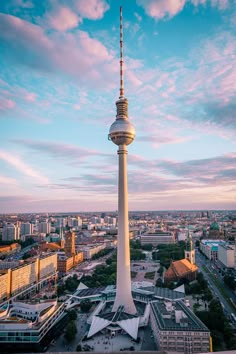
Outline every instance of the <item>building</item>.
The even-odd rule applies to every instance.
[[[218,260],[224,267],[229,268],[234,268],[235,266],[235,245],[233,244],[226,244],[220,243],[218,246]]]
[[[66,273],[71,269],[82,262],[83,262],[84,256],[83,252],[79,252],[72,256],[68,257],[66,256],[65,252],[59,252],[57,253],[58,271],[60,273]]]
[[[8,224],[3,227],[2,238],[2,240],[5,241],[19,240],[20,238],[20,227],[17,225],[12,224]]]
[[[203,324],[193,312],[186,307],[182,301],[168,302],[170,301],[155,301],[151,303],[150,319],[153,332],[154,338],[159,350],[165,350],[173,352],[186,353],[198,353],[210,351],[210,332],[207,327]]]
[[[20,231],[21,237],[25,235],[33,234],[33,225],[31,223],[27,222],[28,223],[22,223],[20,227]]]
[[[104,242],[105,243],[94,244],[83,247],[82,249],[85,261],[86,260],[88,260],[92,258],[92,256],[96,254],[100,251],[106,248],[106,243]]]
[[[57,254],[46,254],[32,260],[28,263],[24,264],[12,269],[8,269],[7,271],[0,273],[0,300],[4,300],[9,298],[19,293],[34,284],[36,284],[40,281],[52,275],[55,275],[57,271]]]
[[[219,224],[215,221],[210,225],[209,232],[209,236],[208,234],[209,239],[219,239],[220,237],[220,228]]]
[[[38,225],[38,232],[41,233],[49,234],[51,231],[51,224],[47,222],[40,222]]]
[[[193,247],[192,237],[189,231],[188,233],[186,243],[185,255],[185,259],[188,259],[190,263],[195,264],[195,249]]]
[[[187,259],[182,259],[177,261],[173,261],[167,271],[165,272],[164,277],[164,282],[165,284],[169,284],[173,282],[177,282],[181,280],[181,279],[185,279],[191,282],[192,281],[196,279],[198,268],[195,264],[189,263],[191,262]]]
[[[153,244],[151,245],[156,246],[160,244],[171,244],[175,243],[175,240],[174,235],[172,232],[166,231],[157,230],[153,232],[148,232],[143,234],[140,236],[140,240],[142,245],[149,244]]]
[[[45,301],[40,303],[26,302],[18,302],[16,301],[11,304],[5,305],[4,309],[0,313],[0,340],[1,350],[6,353],[18,350],[21,351],[33,351],[31,352],[41,351],[52,339],[49,334],[52,329],[58,326],[60,320],[64,318],[65,305],[64,303],[60,304],[55,300]]]
[[[75,255],[76,251],[75,250],[75,233],[70,231],[67,231],[65,235],[65,239],[64,248],[66,256],[69,257],[73,255]]]
[[[3,256],[12,254],[16,252],[18,252],[22,249],[21,248],[20,244],[16,243],[12,243],[11,245],[4,245],[0,246],[0,256]]]
[[[216,240],[205,239],[207,240],[201,240],[200,245],[200,249],[203,254],[209,259],[214,261],[218,260],[218,248],[219,244],[225,244],[225,241],[214,239]]]

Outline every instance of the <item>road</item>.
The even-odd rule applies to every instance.
[[[225,299],[225,297],[221,294],[220,290],[215,284],[213,281],[211,276],[212,276],[216,277],[218,282],[221,284],[228,296],[228,298],[232,298],[235,299],[235,294],[229,289],[226,286],[222,280],[217,270],[212,268],[211,262],[198,252],[196,252],[196,263],[199,268],[199,269],[203,274],[205,278],[208,282],[210,288],[213,294],[214,295],[219,298],[219,300],[223,305],[225,314],[229,316],[233,311],[231,307]],[[208,271],[205,270],[206,267]],[[236,310],[234,312],[236,315]]]

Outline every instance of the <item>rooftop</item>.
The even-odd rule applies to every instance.
[[[204,331],[209,332],[206,326],[199,320],[197,316],[184,305],[182,301],[175,302],[158,301],[151,303],[152,308],[157,322],[160,329],[165,330],[171,330],[190,331]]]

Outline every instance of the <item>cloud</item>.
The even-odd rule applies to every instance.
[[[33,168],[32,167],[28,165],[18,157],[10,153],[3,150],[0,150],[0,160],[4,161],[8,164],[14,167],[16,170],[24,175],[29,177],[38,182],[45,184],[49,183],[49,182],[48,178],[42,175]]]
[[[46,153],[46,154],[58,159],[66,159],[68,162],[72,160],[78,160],[87,158],[91,156],[111,156],[94,150],[85,149],[71,144],[64,144],[53,142],[45,142],[32,140],[14,139],[12,142],[29,148],[35,151],[42,153]]]
[[[90,19],[94,20],[101,19],[104,15],[104,14],[110,7],[106,1],[102,0],[76,0],[75,2],[74,0],[74,5],[81,17]]]
[[[183,10],[184,6],[189,2],[196,7],[200,5],[206,5],[208,1],[212,7],[216,7],[220,10],[225,10],[229,5],[229,0],[209,0],[211,1],[205,0],[137,0],[138,5],[143,7],[146,13],[151,17],[157,20],[164,19],[169,19],[173,17]]]
[[[157,147],[162,144],[170,144],[183,143],[185,142],[194,139],[191,137],[181,137],[176,135],[168,134],[164,134],[160,133],[158,134],[152,135],[140,136],[136,138],[136,141],[151,143],[155,146],[153,147]]]
[[[15,107],[16,103],[13,100],[2,97],[0,97],[0,114],[3,113],[4,113],[11,110]]]
[[[51,28],[61,32],[69,30],[74,28],[78,26],[78,24],[81,20],[77,15],[77,14],[73,12],[70,8],[66,7],[56,7],[53,11],[47,14],[46,17],[47,25]]]
[[[0,175],[0,184],[14,185],[17,184],[17,183],[16,179],[9,177],[5,177],[7,176]]]
[[[88,32],[80,31],[73,33],[61,33],[55,32],[47,34],[41,27],[28,22],[14,16],[4,14],[0,14],[0,37],[3,43],[7,44],[8,48],[4,55],[10,56],[11,60],[14,60],[38,70],[49,72],[61,72],[84,84],[93,88],[96,86],[100,88],[103,87],[110,88],[116,86],[113,77],[114,72],[118,72],[118,65],[114,65],[114,57],[102,43],[98,40],[89,36]]]
[[[174,16],[179,12],[182,11],[183,8],[187,0],[137,0],[137,4],[143,7],[145,11],[149,16],[155,18],[155,19],[159,19],[166,18],[164,17],[170,18]]]

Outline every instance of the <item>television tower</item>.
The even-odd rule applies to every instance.
[[[117,311],[120,306],[122,306],[125,313],[136,314],[137,312],[133,300],[131,290],[130,258],[129,234],[128,217],[128,194],[127,171],[127,145],[131,144],[135,137],[135,131],[134,127],[130,122],[128,118],[128,101],[124,94],[124,75],[123,66],[124,62],[123,55],[123,39],[122,16],[122,7],[120,7],[120,94],[119,98],[116,102],[116,119],[109,129],[109,138],[114,144],[118,145],[119,170],[118,187],[118,236],[117,259],[117,271],[116,292],[116,296],[112,311]]]

